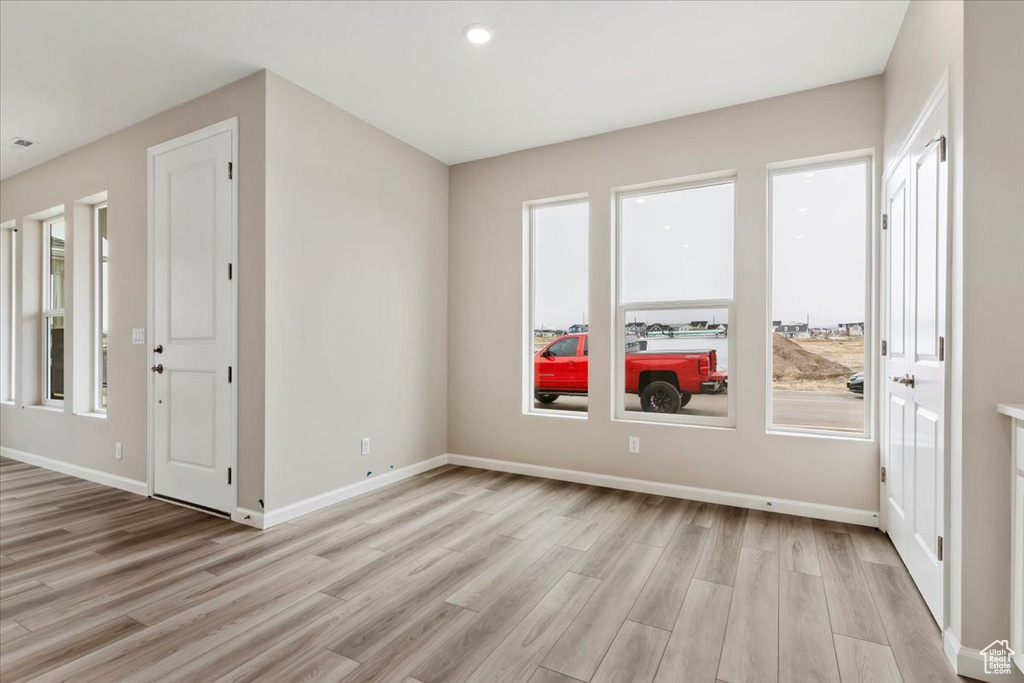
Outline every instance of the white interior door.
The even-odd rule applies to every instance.
[[[884,417],[883,457],[886,470],[885,500],[888,532],[937,622],[942,623],[944,591],[941,537],[944,533],[945,391],[944,346],[946,334],[947,214],[946,109],[943,99],[904,158],[887,180],[885,190],[888,228],[885,232],[886,348],[883,383]]]
[[[235,442],[235,424],[233,387],[234,307],[230,266],[233,249],[233,220],[232,169],[234,124],[220,125],[150,149],[152,269],[152,382],[153,490],[156,494],[227,513],[234,509],[233,465]]]

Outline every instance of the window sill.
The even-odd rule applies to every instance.
[[[64,413],[64,406],[32,405],[27,405],[22,408],[47,412],[56,413]]]
[[[98,412],[94,411],[92,412],[76,413],[75,415],[78,417],[82,417],[96,419],[107,419],[107,412]]]
[[[650,419],[642,419],[627,417],[616,416],[612,418],[612,422],[660,426],[707,429],[723,431],[736,431],[736,424],[725,423],[687,422]]]
[[[12,400],[8,401],[4,400],[6,401],[0,401],[0,405],[3,405],[12,407],[16,406],[16,402]]]
[[[523,415],[533,417],[544,417],[557,418],[571,420],[579,420],[586,421],[590,414],[586,412],[580,413],[574,413],[567,411],[561,411],[553,410],[549,411],[539,410],[533,410],[531,411],[524,411]]]
[[[813,438],[846,441],[864,442],[873,443],[875,440],[871,435],[863,433],[855,434],[824,430],[817,430],[790,428],[768,427],[765,432],[770,436],[808,437]]]

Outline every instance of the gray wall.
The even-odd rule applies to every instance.
[[[111,264],[108,371],[109,410],[106,419],[73,414],[70,399],[59,412],[25,404],[38,382],[37,317],[23,320],[19,351],[17,405],[0,405],[0,445],[144,482],[147,476],[146,448],[148,345],[130,345],[131,329],[147,325],[147,148],[236,115],[239,119],[239,505],[259,510],[257,499],[263,497],[264,405],[263,374],[264,343],[264,203],[265,77],[260,72],[0,182],[0,222],[22,219],[63,203],[70,233],[73,229],[75,201],[107,190]],[[27,314],[38,309],[38,265],[39,222],[24,221],[18,240],[25,252],[18,265],[24,280],[19,292]],[[73,325],[66,331],[65,368],[70,369],[75,329]],[[66,372],[66,389],[71,393],[92,390],[88,387],[74,386],[74,375]],[[66,320],[73,324],[75,297],[69,285]],[[114,442],[123,442],[123,461],[114,458]]]
[[[268,511],[363,479],[368,471],[379,473],[447,452],[447,269],[448,167],[276,75],[267,76],[266,378],[267,507]],[[371,437],[371,455],[360,456],[360,437]]]
[[[454,453],[869,510],[878,510],[878,448],[873,442],[765,433],[766,319],[766,164],[854,150],[882,149],[882,81],[875,77],[455,166],[451,168],[449,247],[449,450]],[[738,393],[735,430],[629,423],[611,420],[611,213],[612,187],[730,170],[738,173],[736,231],[736,301],[737,357],[730,364],[730,390]],[[522,414],[522,202],[585,192],[590,195],[590,323],[590,413],[587,421]],[[641,436],[642,456],[627,454],[627,436]]]

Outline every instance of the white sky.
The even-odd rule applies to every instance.
[[[862,163],[808,173],[798,172],[775,175],[773,210],[773,319],[804,322],[809,314],[812,326],[864,321],[864,275],[866,207],[866,174]],[[733,182],[622,199],[622,295],[624,303],[669,300],[727,299],[733,298],[733,261],[734,186]],[[562,329],[584,320],[587,309],[587,286],[589,214],[587,202],[534,209],[534,246],[535,328]],[[630,312],[629,320],[676,323],[715,318],[723,323],[725,311]]]

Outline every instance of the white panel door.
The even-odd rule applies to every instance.
[[[235,424],[230,375],[234,343],[233,303],[229,270],[232,251],[232,194],[229,165],[232,160],[232,130],[203,137],[194,135],[155,148],[151,162],[152,182],[153,294],[152,367],[153,487],[154,493],[226,513],[233,511],[233,487],[231,483]]]
[[[907,154],[887,180],[885,190],[888,228],[885,232],[885,322],[887,346],[883,387],[883,453],[886,475],[885,499],[888,532],[937,622],[942,623],[944,590],[941,542],[944,526],[945,375],[944,370],[944,339],[946,335],[947,212],[946,109],[942,101]]]

